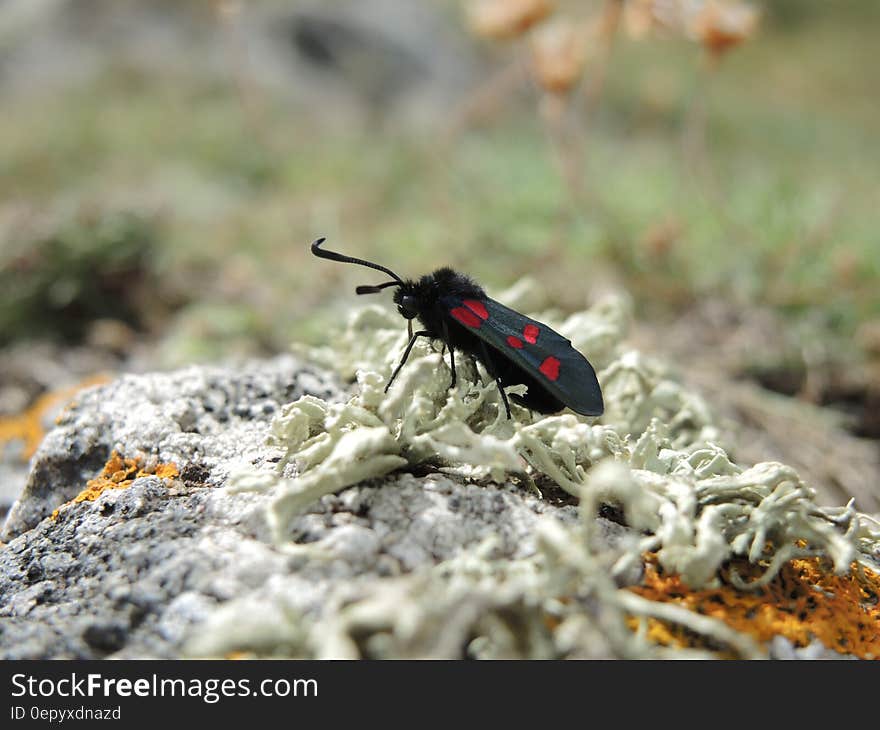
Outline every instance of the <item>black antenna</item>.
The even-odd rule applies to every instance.
[[[375,293],[373,290],[379,291],[387,286],[401,286],[405,283],[398,275],[386,267],[361,259],[353,257],[345,256],[341,254],[320,248],[321,244],[327,239],[323,237],[314,241],[311,245],[311,250],[314,255],[323,258],[344,263],[351,263],[360,265],[375,269],[386,273],[392,277],[395,281],[386,283],[375,287],[358,287],[358,294]]]
[[[390,281],[376,286],[368,285],[363,285],[356,287],[356,294],[361,295],[379,293],[384,289],[391,286],[400,286],[400,283],[396,281]]]

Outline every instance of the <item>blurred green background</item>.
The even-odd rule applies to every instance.
[[[706,12],[702,2],[560,2],[530,31],[502,40],[480,31],[479,17],[493,8],[444,0],[303,2],[0,1],[0,342],[8,358],[31,347],[74,370],[162,367],[286,350],[292,340],[323,341],[354,301],[353,284],[373,282],[368,272],[318,261],[307,252],[311,239],[327,235],[329,247],[383,263],[410,277],[450,263],[497,291],[528,273],[546,288],[554,305],[572,311],[615,289],[634,297],[640,336],[662,355],[692,366],[707,349],[727,354],[726,337],[741,337],[734,354],[710,362],[730,376],[849,413],[852,433],[877,439],[877,360],[880,356],[880,109],[876,68],[880,5],[873,0],[773,0],[752,3],[761,16],[738,45],[716,56],[692,25],[644,28],[649,13]],[[583,71],[566,91],[549,95],[530,68],[539,31],[554,24],[582,31]],[[8,366],[0,388],[25,387],[29,398],[52,383]],[[19,396],[0,403],[7,412],[24,404]]]

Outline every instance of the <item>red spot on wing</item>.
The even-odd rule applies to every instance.
[[[539,367],[539,369],[550,381],[556,381],[559,375],[560,361],[556,358],[552,356],[548,356]]]
[[[540,331],[538,327],[532,324],[529,324],[524,327],[523,334],[524,339],[531,344],[535,344],[537,340],[538,335]]]
[[[482,320],[473,312],[469,309],[462,307],[458,307],[451,310],[450,314],[461,323],[469,327],[478,328],[482,325]]]
[[[516,349],[522,349],[524,345],[522,341],[518,338],[512,335],[507,337],[507,341],[508,345]]]
[[[463,300],[463,304],[474,313],[483,320],[488,319],[489,314],[484,304],[478,300]]]

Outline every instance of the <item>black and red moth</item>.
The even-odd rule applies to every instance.
[[[509,419],[510,409],[504,387],[519,384],[527,385],[526,395],[510,394],[515,402],[540,413],[555,413],[566,407],[586,416],[600,416],[604,409],[602,393],[594,369],[585,357],[571,346],[571,342],[547,326],[515,311],[488,297],[480,286],[468,277],[449,268],[441,268],[416,280],[404,280],[388,268],[365,260],[347,256],[320,248],[325,238],[312,242],[311,251],[315,256],[339,262],[361,265],[387,273],[393,280],[374,286],[357,286],[358,295],[377,293],[388,287],[397,287],[393,299],[401,315],[407,319],[410,339],[399,364],[385,387],[386,393],[400,371],[419,336],[443,341],[449,351],[452,376],[451,387],[456,384],[455,351],[461,351],[480,361],[497,383]],[[415,317],[422,323],[422,329],[412,332],[412,321]]]

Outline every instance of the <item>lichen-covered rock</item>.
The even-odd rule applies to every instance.
[[[238,493],[204,485],[166,484],[155,476],[138,479],[129,488],[105,491],[97,499],[63,507],[55,520],[47,518],[0,550],[0,613],[3,617],[0,650],[3,658],[180,656],[186,639],[205,647],[225,636],[226,650],[255,647],[253,636],[236,645],[241,629],[220,634],[197,631],[202,621],[213,627],[220,606],[261,605],[254,617],[280,610],[288,617],[302,615],[316,622],[327,618],[342,588],[406,576],[491,539],[498,560],[515,560],[536,553],[536,525],[544,513],[570,524],[578,519],[574,507],[557,507],[511,488],[460,484],[438,473],[421,478],[404,474],[380,484],[353,487],[341,495],[325,496],[292,523],[290,536],[299,549],[272,545],[264,516],[275,491]],[[268,623],[265,650],[269,653],[312,653],[306,643],[293,647],[282,641],[284,626]]]
[[[383,386],[406,339],[397,317],[377,305],[354,312],[331,352],[313,348],[308,354],[358,378],[359,390],[346,404],[330,404],[308,396],[283,408],[273,426],[272,439],[287,451],[282,461],[297,463],[297,478],[284,484],[269,516],[278,539],[283,539],[284,525],[312,500],[363,479],[388,473],[406,463],[439,462],[447,472],[471,478],[550,480],[572,495],[591,504],[606,500],[621,507],[629,525],[645,534],[617,563],[628,568],[645,552],[656,551],[661,565],[696,588],[709,584],[728,560],[744,555],[753,564],[769,560],[768,570],[753,588],[773,579],[781,565],[792,558],[815,554],[830,559],[837,574],[847,572],[854,561],[877,569],[877,522],[857,512],[852,502],[844,508],[819,508],[814,490],[791,467],[773,461],[746,467],[735,464],[717,442],[719,434],[706,401],[676,382],[664,365],[628,348],[624,342],[629,310],[626,300],[611,297],[562,321],[551,311],[540,317],[564,334],[596,363],[607,406],[598,420],[570,414],[544,416],[515,405],[508,420],[492,379],[473,369],[450,392],[448,368],[430,343],[417,344],[394,386],[386,395]],[[522,288],[498,295],[516,307]],[[733,583],[746,587],[735,575]]]
[[[571,524],[578,518],[573,506],[555,506],[517,488],[461,483],[436,472],[422,477],[404,474],[320,498],[288,524],[288,545],[276,545],[271,538],[266,510],[278,497],[278,485],[257,489],[240,474],[244,467],[273,478],[283,450],[268,444],[271,422],[284,402],[306,394],[332,401],[342,396],[335,382],[306,369],[290,356],[236,370],[198,367],[167,374],[130,375],[80,395],[39,449],[27,486],[4,527],[8,542],[0,551],[0,655],[7,658],[138,656],[180,656],[186,640],[198,641],[197,627],[226,603],[246,600],[269,606],[277,591],[294,597],[287,610],[320,619],[326,612],[326,599],[343,585],[405,575],[459,555],[460,551],[492,538],[498,558],[515,559],[535,553],[535,524],[544,513]],[[124,489],[108,489],[92,500],[67,504],[101,468],[112,450],[178,464],[179,479],[140,478]],[[235,489],[221,488],[230,473],[238,474]],[[284,653],[280,639],[270,650]]]

